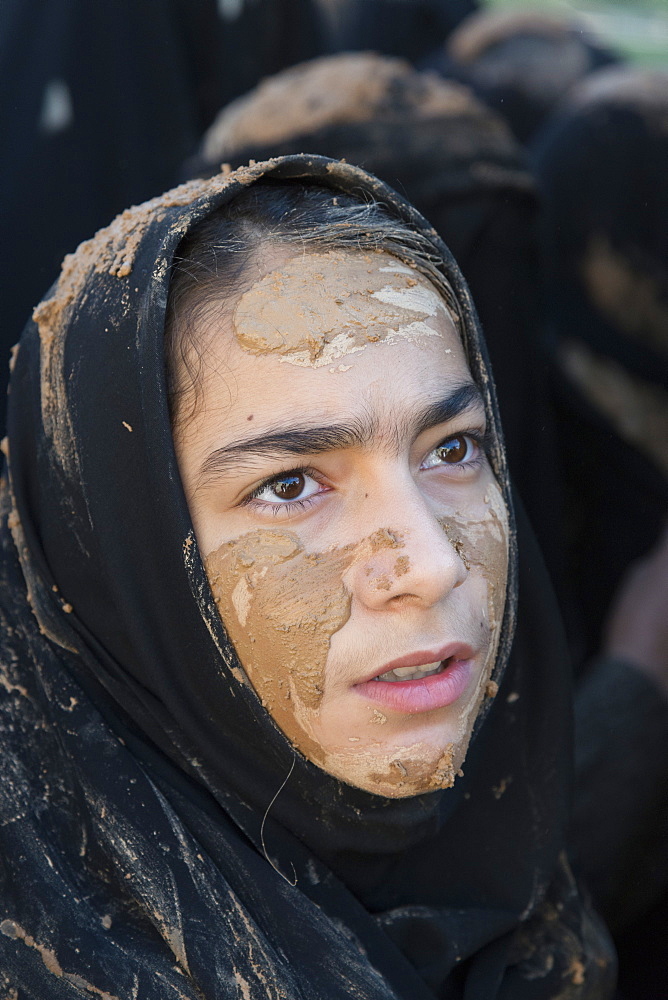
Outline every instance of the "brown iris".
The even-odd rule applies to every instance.
[[[271,484],[271,489],[278,498],[289,501],[296,499],[304,489],[305,481],[303,474],[297,473],[282,476]]]
[[[457,463],[463,461],[466,456],[468,449],[467,439],[461,435],[450,439],[441,445],[436,450],[440,460],[450,463]]]

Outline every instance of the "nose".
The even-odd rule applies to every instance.
[[[370,610],[380,610],[407,605],[429,608],[445,598],[467,578],[468,570],[463,560],[434,514],[425,504],[417,502],[400,517],[395,507],[393,519],[384,522],[389,527],[378,527],[368,535],[361,549],[362,553],[349,569],[345,581],[353,596]]]

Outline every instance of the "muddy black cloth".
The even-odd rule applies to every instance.
[[[665,180],[668,163],[668,135],[664,126],[668,107],[668,75],[661,73],[620,69],[602,71],[581,84],[537,144],[535,166],[542,199],[541,235],[551,338],[552,365],[562,467],[566,491],[568,578],[579,614],[571,625],[583,660],[599,650],[601,624],[625,570],[658,540],[668,509],[668,460],[653,448],[653,441],[665,442],[668,419],[668,197]],[[605,376],[628,386],[615,416],[601,405],[601,379]],[[574,345],[582,358],[593,362],[590,378],[576,379],[577,369],[564,367],[564,346]],[[652,394],[653,425],[637,424],[634,397],[640,398]]]
[[[1,753],[3,763],[1,845],[0,979],[6,994],[24,1000],[82,998],[277,998],[387,1000],[608,997],[614,962],[604,930],[582,901],[563,856],[570,769],[569,671],[555,608],[532,537],[518,507],[517,565],[513,532],[508,598],[495,676],[501,689],[481,713],[462,777],[447,791],[391,801],[345,785],[301,757],[276,727],[250,688],[234,678],[239,666],[218,616],[197,548],[171,441],[162,342],[170,265],[181,239],[202,217],[262,180],[319,183],[336,190],[376,196],[431,238],[462,308],[464,343],[492,425],[490,458],[509,505],[510,494],[494,393],[469,294],[449,253],[422,218],[380,182],[348,165],[302,155],[184,186],[116,221],[66,263],[59,282],[24,332],[12,376],[8,444],[11,491],[3,490],[2,551]]]
[[[536,142],[536,171],[543,199],[542,238],[549,312],[560,461],[566,488],[567,581],[574,597],[568,631],[585,669],[578,698],[578,779],[572,839],[575,863],[613,926],[620,951],[624,995],[661,996],[665,993],[668,928],[668,758],[666,752],[668,705],[647,679],[627,665],[587,659],[600,649],[602,627],[615,592],[632,563],[658,543],[668,510],[668,201],[665,180],[668,163],[668,77],[663,73],[621,68],[599,72],[580,84]]]
[[[608,657],[598,657],[581,681],[575,703],[576,767],[573,814],[569,839],[569,852],[575,871],[586,883],[598,910],[603,914],[613,932],[619,953],[620,997],[660,998],[668,994],[667,945],[668,933],[668,699],[655,683],[631,664]]]
[[[549,369],[541,338],[543,324],[537,229],[538,205],[536,189],[523,154],[503,120],[477,100],[469,89],[414,70],[404,63],[366,53],[353,58],[348,54],[316,60],[290,69],[268,80],[218,117],[205,135],[199,156],[190,162],[190,174],[217,172],[223,159],[234,165],[307,150],[363,166],[402,193],[430,220],[453,254],[471,290],[490,355],[503,422],[509,463],[553,578],[564,578],[561,481],[556,467],[553,419],[547,390]],[[303,106],[306,93],[310,104],[302,116],[293,112],[278,138],[271,109],[273,101],[290,102],[293,108]],[[300,121],[316,122],[319,101],[324,121],[308,129]],[[275,134],[270,142],[265,139],[268,130]]]

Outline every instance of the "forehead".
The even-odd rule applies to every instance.
[[[204,411],[224,411],[231,424],[250,417],[255,421],[272,418],[277,410],[303,414],[314,412],[323,417],[370,407],[390,409],[401,408],[417,397],[418,403],[443,394],[443,389],[471,378],[451,309],[438,289],[421,273],[388,254],[336,251],[290,256],[259,271],[257,280],[233,301],[211,308],[202,319]]]
[[[327,367],[341,357],[360,353],[370,344],[435,336],[431,322],[449,311],[445,301],[429,281],[413,268],[385,253],[368,253],[331,250],[324,253],[303,254],[287,260],[267,273],[239,298],[232,313],[232,331],[239,345],[254,354],[274,354],[287,363],[315,368]]]

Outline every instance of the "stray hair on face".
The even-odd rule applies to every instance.
[[[439,268],[440,260],[427,238],[393,215],[385,205],[364,195],[359,198],[321,186],[291,182],[258,184],[200,222],[179,245],[172,268],[165,333],[165,354],[169,405],[173,427],[183,412],[184,402],[191,403],[190,417],[195,414],[200,395],[203,375],[203,347],[195,333],[197,322],[214,304],[224,307],[249,288],[254,278],[253,262],[258,260],[265,249],[294,246],[296,253],[319,253],[335,250],[387,252],[427,277],[441,293],[454,321],[459,322],[459,306],[452,289]]]

